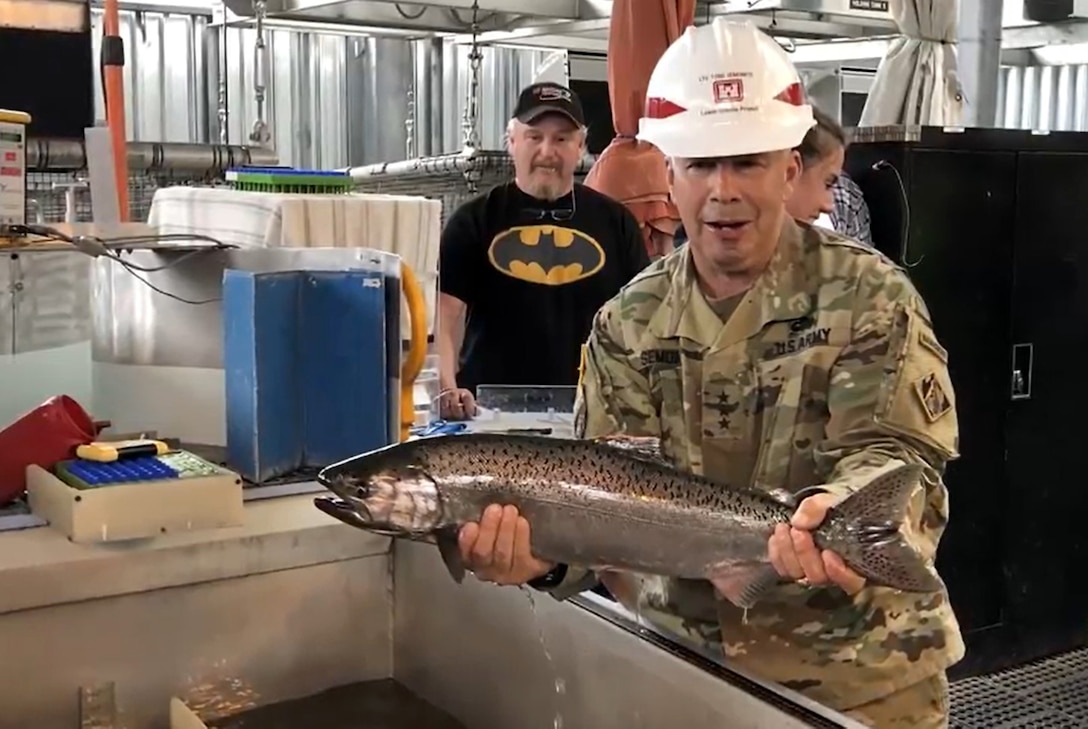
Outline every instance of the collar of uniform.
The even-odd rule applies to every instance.
[[[657,339],[665,340],[675,338],[680,335],[680,328],[683,314],[688,307],[688,301],[694,298],[698,289],[689,245],[683,246],[671,255],[667,264],[671,270],[669,287],[664,297],[656,308],[647,325],[647,330]]]
[[[807,265],[805,252],[806,242],[802,230],[791,217],[784,220],[777,248],[767,269],[750,288],[724,327],[705,298],[697,282],[689,245],[685,245],[679,255],[671,280],[670,290],[648,324],[649,331],[656,337],[663,339],[682,337],[706,347],[725,347],[753,336],[770,322],[796,319],[811,313],[818,283]]]

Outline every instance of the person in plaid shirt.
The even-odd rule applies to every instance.
[[[870,214],[861,189],[843,170],[832,187],[833,208],[830,214],[831,223],[836,232],[852,238],[869,246],[873,246],[870,227]]]

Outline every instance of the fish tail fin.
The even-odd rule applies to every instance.
[[[945,587],[933,566],[908,540],[903,532],[913,494],[921,484],[923,468],[917,464],[905,464],[876,475],[872,480],[833,508],[838,520],[845,528],[828,548],[839,555],[849,567],[863,576],[871,583],[908,592],[937,592]]]

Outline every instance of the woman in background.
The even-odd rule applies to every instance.
[[[871,246],[869,211],[859,188],[843,171],[847,141],[845,132],[839,124],[826,114],[814,108],[816,122],[797,149],[802,159],[802,173],[786,209],[795,219],[812,224],[821,224],[841,234]]]
[[[786,206],[787,210],[796,220],[811,224],[824,214],[830,216],[834,209],[833,187],[842,173],[845,160],[846,136],[840,125],[827,115],[814,107],[813,112],[816,122],[796,149],[801,158],[802,172],[795,185],[793,194]]]

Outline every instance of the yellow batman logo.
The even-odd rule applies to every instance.
[[[605,265],[606,257],[600,244],[593,238],[577,230],[553,225],[532,225],[512,228],[499,233],[493,240],[487,252],[492,265],[498,270],[511,277],[533,283],[554,286],[564,285],[587,278],[597,273]]]

